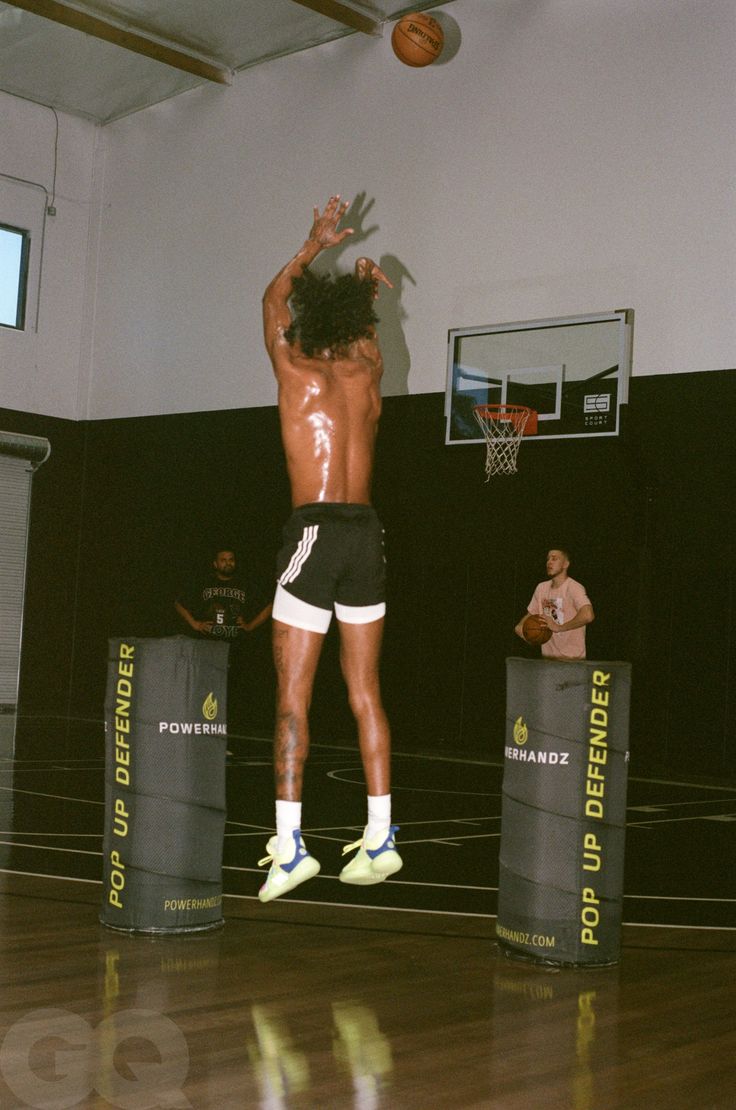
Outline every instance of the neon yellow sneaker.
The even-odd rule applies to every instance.
[[[296,829],[292,834],[294,842],[292,856],[288,858],[278,856],[278,836],[271,837],[266,846],[268,854],[259,861],[259,866],[271,864],[266,880],[259,891],[258,898],[264,904],[293,889],[300,884],[318,874],[320,870],[320,863],[307,852],[300,830]]]
[[[371,842],[366,839],[367,828],[361,839],[344,847],[342,851],[343,855],[359,848],[357,855],[342,869],[339,875],[340,882],[358,885],[370,885],[380,882],[401,869],[403,862],[396,849],[395,834],[400,827],[392,824],[386,834],[382,833]]]

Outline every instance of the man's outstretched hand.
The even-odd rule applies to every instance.
[[[346,228],[338,231],[338,226],[349,206],[349,202],[341,202],[339,194],[330,198],[325,207],[324,211],[321,215],[317,206],[313,208],[313,224],[308,238],[317,243],[323,248],[333,247],[340,243],[348,236],[353,234],[353,228]]]

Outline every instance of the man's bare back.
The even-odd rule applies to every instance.
[[[279,385],[279,406],[282,434],[294,507],[316,501],[370,504],[374,448],[381,407],[380,384],[382,364],[377,344],[364,340],[354,344],[344,356],[306,357],[279,343],[274,367]]]
[[[285,336],[292,322],[288,303],[294,279],[327,247],[334,246],[353,231],[336,227],[348,206],[333,197],[321,217],[316,209],[311,234],[295,257],[273,278],[264,295],[264,337],[278,383],[281,426],[294,507],[315,502],[370,504],[375,439],[381,410],[380,384],[383,366],[375,331],[349,344],[345,350],[326,349],[307,356],[298,343],[290,343]],[[358,279],[392,285],[371,259],[360,258],[354,268]]]

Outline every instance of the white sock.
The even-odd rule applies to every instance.
[[[276,799],[276,826],[278,842],[278,852],[280,856],[286,856],[289,861],[293,854],[292,850],[294,844],[293,831],[301,828],[301,814],[302,806],[301,802],[296,802]]]
[[[372,840],[382,833],[387,833],[391,822],[391,794],[377,796],[368,796],[368,822],[366,834],[367,839]]]

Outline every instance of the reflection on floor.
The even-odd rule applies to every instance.
[[[7,875],[0,878],[0,1106],[193,1107],[197,1110],[308,1108],[315,1110],[471,1110],[729,1110],[733,1105],[736,1047],[732,1005],[736,952],[733,933],[625,928],[622,960],[616,968],[543,970],[504,959],[492,940],[490,921],[419,913],[277,903],[268,918],[250,900],[226,898],[225,928],[187,936],[131,936],[100,926],[98,884]]]

